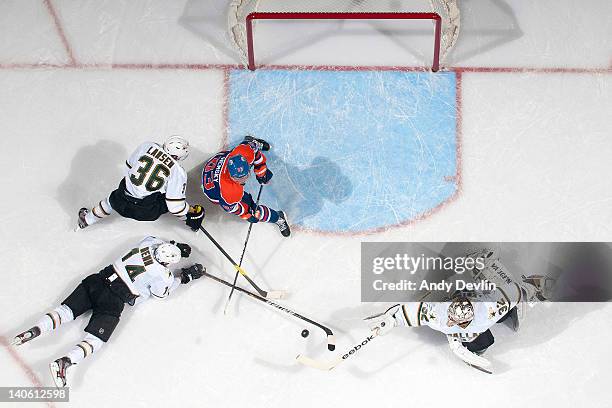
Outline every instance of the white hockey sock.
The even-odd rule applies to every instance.
[[[104,343],[104,342],[95,336],[88,333],[83,340],[79,343],[66,355],[70,360],[73,364],[77,364],[90,355],[96,351],[100,350]]]
[[[58,328],[60,325],[74,320],[73,311],[66,305],[63,304],[56,308],[52,311],[48,313],[35,324],[40,329],[42,333],[46,333]]]
[[[113,210],[107,198],[102,200],[88,212],[85,218],[87,225],[91,225],[112,214]]]

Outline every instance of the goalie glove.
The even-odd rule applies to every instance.
[[[526,292],[527,301],[533,301],[537,300],[544,301],[551,299],[554,293],[555,280],[547,276],[539,275],[534,275],[528,276],[522,275],[523,285],[521,285],[522,289]]]
[[[452,352],[463,361],[469,365],[479,367],[484,369],[491,366],[490,361],[484,358],[473,353],[466,348],[459,339],[451,335],[447,335],[447,339]]]
[[[371,316],[364,319],[367,323],[371,331],[378,335],[385,335],[389,333],[392,329],[400,325],[400,323],[396,317],[396,315],[399,310],[401,306],[397,304],[388,309],[383,313]]]
[[[190,267],[181,269],[181,283],[186,284],[194,280],[201,278],[206,270],[201,264],[196,263]]]

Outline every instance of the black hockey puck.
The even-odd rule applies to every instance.
[[[335,349],[335,345],[331,344],[328,344],[328,350],[330,351],[334,351]]]
[[[304,339],[305,338],[309,336],[309,331],[306,329],[304,329],[303,331],[302,329],[301,335]]]

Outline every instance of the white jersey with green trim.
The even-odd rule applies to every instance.
[[[187,178],[186,172],[181,165],[165,152],[159,144],[151,142],[145,142],[135,150],[126,162],[125,182],[128,193],[135,198],[141,199],[157,192],[164,194],[169,211],[175,215],[182,216],[190,209],[185,197]]]
[[[171,271],[165,266],[159,263],[153,255],[155,248],[166,242],[155,237],[148,236],[113,263],[115,271],[128,287],[133,294],[138,296],[135,303],[140,303],[152,296],[159,298],[167,297],[180,283],[180,279],[174,277]]]
[[[474,312],[474,317],[468,324],[462,325],[452,324],[447,313],[452,302],[414,302],[403,304],[400,310],[408,326],[428,326],[435,330],[458,338],[465,343],[473,340],[492,326],[524,299],[525,292],[518,283],[513,280],[504,265],[498,260],[493,260],[476,276],[482,279],[496,284],[496,289],[491,291],[480,291],[472,297],[468,296],[472,304]]]

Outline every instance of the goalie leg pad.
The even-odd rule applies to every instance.
[[[481,354],[485,352],[490,346],[494,344],[494,337],[491,332],[492,331],[488,330],[482,333],[471,342],[464,342],[463,345],[470,351],[477,354]]]

